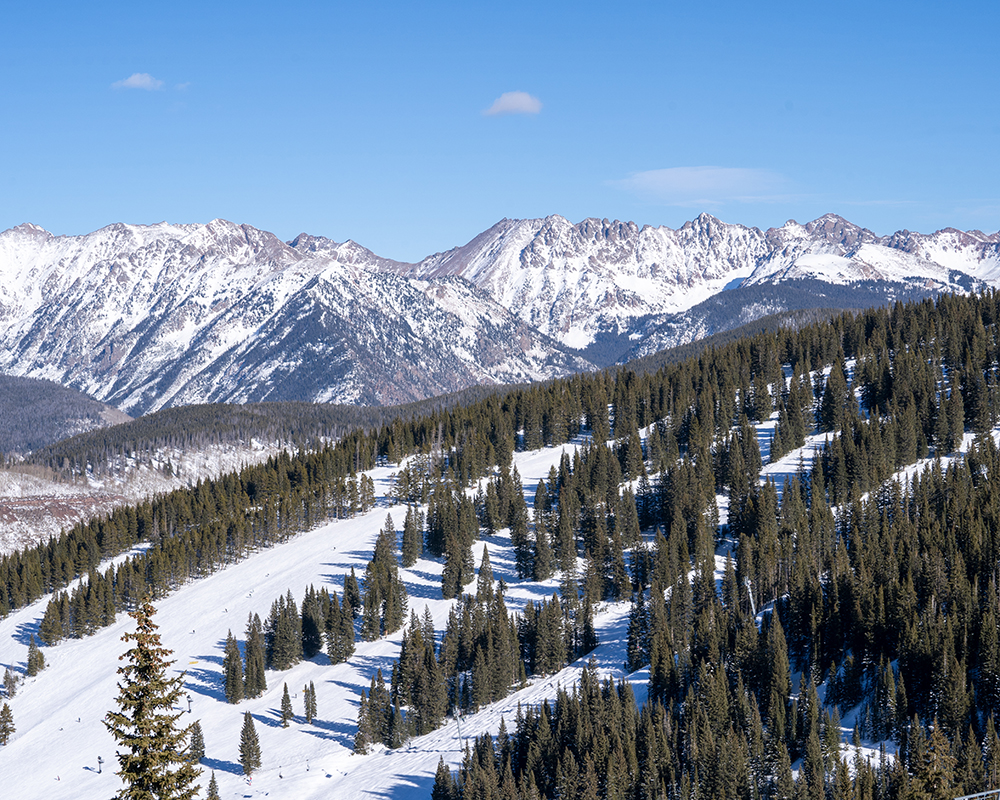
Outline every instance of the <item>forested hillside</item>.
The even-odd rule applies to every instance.
[[[629,602],[626,680],[616,684],[591,671],[550,701],[520,710],[510,729],[475,740],[458,775],[439,769],[434,798],[897,798],[949,797],[1000,786],[1000,742],[994,717],[1000,702],[1000,453],[993,431],[999,419],[1000,293],[904,304],[741,339],[646,373],[627,370],[582,375],[347,434],[334,444],[281,457],[79,526],[45,545],[0,559],[0,613],[6,614],[87,573],[86,583],[53,595],[38,633],[47,644],[90,634],[147,593],[157,598],[329,518],[364,513],[376,500],[367,470],[391,464],[397,470],[392,500],[409,508],[399,542],[389,519],[357,594],[346,575],[299,607],[288,592],[262,629],[272,652],[282,625],[291,663],[325,644],[331,662],[351,658],[345,614],[358,640],[378,639],[405,624],[406,599],[393,575],[418,555],[443,561],[439,597],[456,599],[444,631],[413,614],[392,675],[374,675],[360,702],[354,749],[395,748],[434,729],[449,711],[483,709],[534,676],[548,675],[597,646],[593,614],[609,604]],[[491,537],[509,542],[518,581],[558,579],[558,592],[511,615],[484,553],[476,580],[472,550]],[[577,442],[536,486],[524,489],[512,455]],[[783,459],[800,465],[781,484],[757,478],[765,464]],[[853,747],[844,747],[840,720],[854,718]],[[100,563],[141,546],[101,572]]]
[[[59,440],[93,429],[128,421],[128,416],[75,390],[61,386],[50,381],[0,374],[0,454],[27,453]]]
[[[300,402],[274,402],[235,404],[224,403],[184,406],[158,411],[133,420],[56,441],[31,453],[27,461],[53,470],[67,479],[88,473],[98,477],[126,472],[136,462],[168,469],[163,453],[168,450],[187,452],[200,450],[210,446],[259,441],[279,442],[296,449],[314,447],[323,442],[335,440],[348,431],[378,427],[397,417],[405,419],[468,402],[508,388],[499,386],[482,386],[409,404],[387,407],[356,406]]]

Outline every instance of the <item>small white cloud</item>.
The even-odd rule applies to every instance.
[[[147,73],[133,73],[130,77],[116,82],[112,84],[112,88],[119,89],[140,89],[150,91],[161,89],[165,85],[163,81],[155,78]]]
[[[492,116],[514,114],[538,114],[543,106],[539,99],[525,92],[515,91],[504,93],[494,101],[490,108],[486,109],[483,114],[487,116]]]
[[[632,173],[627,178],[610,182],[614,186],[669,205],[699,207],[718,205],[727,202],[758,202],[781,199],[783,189],[787,189],[787,180],[778,173],[761,169],[719,167],[715,166],[669,168]]]

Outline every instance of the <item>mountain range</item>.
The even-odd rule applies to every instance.
[[[677,230],[590,218],[576,225],[559,216],[528,220],[503,220],[464,245],[410,264],[382,258],[358,244],[302,234],[285,243],[269,232],[221,220],[200,224],[112,225],[82,236],[56,236],[29,222],[0,233],[0,371],[69,385],[132,415],[191,403],[301,400],[388,406],[475,385],[530,382],[609,365],[683,343],[781,311],[816,307],[861,308],[897,299],[973,290],[1000,282],[1000,234],[945,229],[929,235],[901,231],[885,238],[831,214],[804,225],[792,221],[767,231],[723,222],[704,213]]]

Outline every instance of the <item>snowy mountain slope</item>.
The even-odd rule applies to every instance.
[[[179,403],[268,399],[298,399],[372,403],[401,402],[485,382],[533,380],[587,367],[471,287],[457,288],[454,280],[432,289],[384,269],[390,263],[351,242],[342,245],[300,236],[290,246],[259,230],[216,220],[206,225],[111,226],[83,237],[56,237],[34,226],[23,225],[0,234],[0,371],[56,380],[138,414]]]
[[[407,274],[434,277],[448,274],[461,275],[487,291],[500,303],[543,332],[574,348],[587,347],[601,331],[623,332],[636,317],[682,310],[718,291],[735,278],[748,276],[766,248],[760,230],[722,223],[705,213],[679,230],[589,219],[575,225],[560,216],[518,221],[504,220],[464,246],[429,258],[407,270]]]
[[[448,274],[465,277],[531,324],[569,346],[586,348],[602,338],[625,334],[638,341],[659,325],[674,324],[688,332],[685,341],[747,321],[746,313],[712,326],[690,321],[684,313],[729,289],[810,280],[841,286],[874,281],[897,285],[896,296],[914,292],[968,291],[980,282],[1000,279],[1000,234],[963,233],[949,229],[927,236],[905,232],[882,238],[831,213],[803,226],[793,221],[767,231],[724,223],[705,213],[676,230],[589,218],[575,226],[558,216],[532,220],[504,220],[460,248],[431,256],[415,266],[397,266],[407,274],[437,277]],[[776,301],[749,310],[750,318],[785,308],[801,307]],[[660,338],[640,347],[641,353],[682,342]]]
[[[921,285],[930,290],[961,291],[968,288],[969,279],[983,280],[995,261],[986,248],[969,246],[974,237],[966,235],[970,241],[962,248],[948,248],[956,232],[947,230],[915,240],[909,235],[896,234],[892,237],[880,237],[835,215],[829,214],[805,225],[790,221],[780,228],[770,229],[766,235],[771,251],[743,284],[770,283],[793,279],[811,278],[837,284],[874,280],[900,284]],[[967,281],[958,281],[952,271],[963,274]]]

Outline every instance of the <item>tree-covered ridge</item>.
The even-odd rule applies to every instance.
[[[297,448],[312,448],[325,441],[335,441],[352,430],[377,428],[397,418],[408,419],[475,400],[491,393],[506,391],[508,387],[482,386],[409,404],[389,407],[340,405],[289,401],[236,404],[217,403],[164,409],[124,423],[80,434],[48,444],[29,455],[28,462],[51,468],[67,478],[88,471],[98,475],[122,470],[129,459],[148,464],[161,457],[160,452],[167,449],[195,450],[214,445],[258,441],[286,443]]]
[[[0,374],[0,454],[27,453],[44,447],[52,443],[94,428],[99,428],[128,420],[128,416],[82,393],[51,381]]]
[[[290,455],[76,528],[51,544],[0,560],[0,598],[10,609],[141,541],[147,550],[50,603],[42,638],[82,635],[136,601],[138,589],[160,593],[334,515],[355,513],[372,500],[363,472],[378,463],[399,464],[395,498],[413,505],[402,540],[446,561],[441,593],[458,597],[469,584],[468,553],[481,529],[509,536],[520,578],[559,575],[560,594],[516,619],[518,671],[491,676],[489,655],[510,646],[503,610],[485,586],[456,606],[458,653],[450,670],[447,629],[438,647],[412,620],[399,666],[429,686],[426,696],[403,683],[374,684],[364,703],[391,745],[400,741],[412,719],[415,730],[440,718],[440,680],[451,704],[474,706],[489,702],[530,671],[546,672],[586,650],[588,609],[604,600],[631,599],[628,660],[633,668],[649,665],[650,723],[669,755],[671,768],[615,797],[683,795],[679,787],[696,787],[702,796],[814,796],[909,797],[939,779],[920,771],[953,758],[947,785],[972,791],[990,782],[1000,668],[997,633],[999,538],[995,512],[1000,455],[991,435],[981,435],[962,459],[945,461],[964,437],[986,432],[995,423],[999,295],[992,294],[901,305],[745,339],[643,375],[627,370],[570,378],[347,436],[335,445]],[[762,461],[753,423],[777,416],[771,456],[800,447],[807,435],[826,430],[830,441],[812,465],[781,487],[755,480]],[[900,758],[870,772],[845,773],[836,757],[838,709],[860,708],[858,736],[896,739]],[[583,433],[591,437],[536,486],[531,510],[511,462],[513,451],[565,443]],[[537,769],[510,768],[516,792],[552,795],[559,763],[540,763]],[[941,457],[897,483],[883,480],[925,454]],[[721,546],[733,554],[717,592],[715,558]],[[720,531],[716,493],[728,496],[728,525]],[[474,622],[492,604],[491,633]],[[802,758],[799,785],[790,789],[791,764]],[[389,585],[382,558],[371,583]]]

